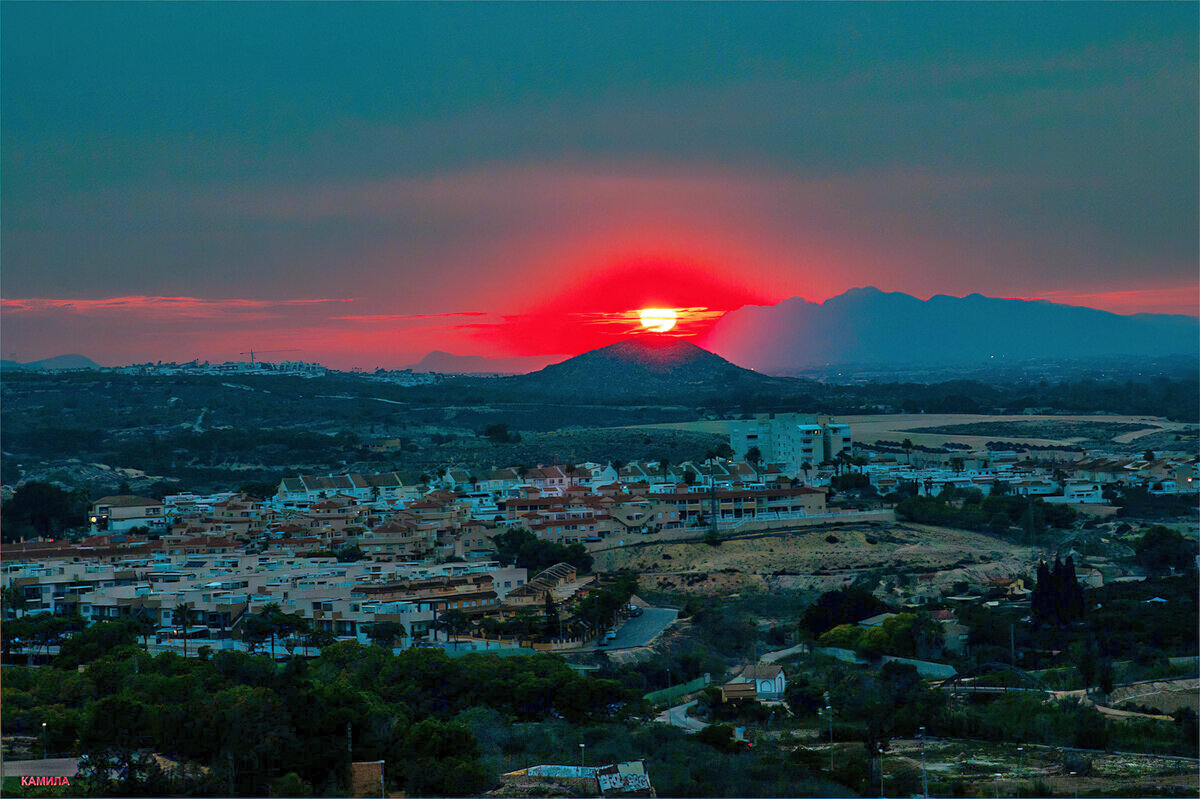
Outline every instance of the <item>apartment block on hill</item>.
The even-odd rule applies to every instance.
[[[788,475],[797,476],[806,466],[811,470],[823,462],[832,461],[841,451],[851,449],[852,439],[849,425],[837,422],[827,415],[790,413],[760,413],[752,419],[730,422],[730,445],[736,457],[744,459],[751,449],[757,447],[764,463],[779,465]]]

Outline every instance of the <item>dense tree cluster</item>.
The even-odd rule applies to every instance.
[[[804,611],[801,621],[801,628],[815,638],[840,625],[852,624],[875,615],[892,610],[892,608],[877,599],[870,591],[858,586],[853,586],[823,593],[813,604]]]
[[[941,628],[927,612],[896,614],[885,619],[881,624],[868,628],[852,624],[842,624],[822,634],[818,640],[820,645],[854,650],[870,658],[876,658],[882,655],[927,659],[940,657],[943,648]]]
[[[914,496],[906,498],[896,506],[897,517],[907,521],[1015,536],[1027,543],[1038,543],[1048,528],[1071,529],[1078,513],[1068,505],[1044,503],[1041,499],[994,493],[986,497],[977,489],[958,489],[948,488],[936,496]]]
[[[1049,624],[1064,626],[1081,618],[1084,612],[1083,590],[1077,579],[1073,557],[1069,556],[1064,561],[1057,557],[1051,567],[1044,562],[1039,563],[1037,570],[1036,585],[1032,597],[1032,610],[1035,621],[1039,624]]]
[[[534,575],[558,563],[565,562],[573,566],[583,575],[591,572],[593,558],[582,544],[573,544],[565,545],[540,539],[527,529],[517,527],[509,529],[491,538],[497,549],[497,558],[501,563],[528,569],[530,574]]]
[[[13,496],[0,506],[0,533],[3,543],[10,543],[36,537],[53,538],[61,535],[66,531],[86,525],[89,499],[85,492],[77,491],[67,491],[49,483],[32,481],[19,486]]]
[[[1152,494],[1145,488],[1139,486],[1106,488],[1106,494],[1118,508],[1118,516],[1125,518],[1150,519],[1169,519],[1194,517],[1197,507],[1197,494],[1193,492],[1188,494]]]
[[[1185,569],[1194,565],[1198,551],[1197,541],[1184,537],[1180,532],[1161,525],[1153,525],[1138,541],[1135,548],[1137,562],[1151,574],[1164,574],[1173,569]]]
[[[146,750],[168,754],[211,769],[203,792],[262,795],[272,781],[291,772],[323,794],[344,789],[348,761],[386,759],[396,765],[388,776],[392,788],[415,794],[469,795],[486,786],[474,734],[453,718],[469,708],[489,708],[515,721],[536,721],[553,715],[574,724],[617,718],[626,712],[631,697],[618,683],[579,675],[554,656],[504,658],[476,653],[454,661],[438,649],[414,649],[395,656],[381,648],[347,643],[332,644],[314,661],[292,660],[280,669],[265,658],[225,650],[186,660],[170,652],[152,657],[130,644],[127,626],[107,622],[95,627],[112,639],[102,655],[77,672],[74,668],[86,646],[46,669],[6,668],[4,734],[35,734],[46,721],[49,748],[55,752],[77,751],[93,764],[119,764],[117,780],[103,788],[119,794],[154,792],[138,756]]]

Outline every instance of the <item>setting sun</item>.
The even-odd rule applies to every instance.
[[[675,326],[677,315],[673,309],[663,309],[647,308],[640,311],[640,320],[643,327],[655,332],[665,332],[670,330]]]

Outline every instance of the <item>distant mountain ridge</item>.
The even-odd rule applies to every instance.
[[[23,363],[11,360],[0,361],[0,369],[7,370],[21,370],[36,371],[70,369],[95,369],[101,367],[86,356],[75,354],[65,354],[41,360]]]
[[[746,306],[726,314],[711,330],[703,344],[733,362],[767,373],[780,374],[824,364],[979,364],[994,360],[1182,355],[1200,357],[1200,319],[1181,315],[1143,314],[1125,316],[1090,308],[1037,301],[990,298],[975,293],[961,298],[939,295],[924,301],[900,292],[886,292],[869,287],[853,289],[819,304],[794,297],[773,306]]]
[[[531,374],[505,379],[507,388],[533,392],[543,396],[576,401],[594,400],[607,402],[615,400],[690,401],[720,393],[760,388],[780,383],[780,379],[761,375],[738,366],[708,351],[681,339],[661,334],[643,333],[630,338],[574,357]]]
[[[523,356],[503,358],[493,358],[471,355],[458,355],[434,349],[417,363],[407,367],[415,372],[431,372],[445,374],[524,374],[546,366],[548,362],[560,360],[562,356]]]

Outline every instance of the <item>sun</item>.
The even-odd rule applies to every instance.
[[[640,312],[640,320],[643,327],[654,332],[667,332],[675,326],[677,318],[676,312],[670,309],[644,308]]]

